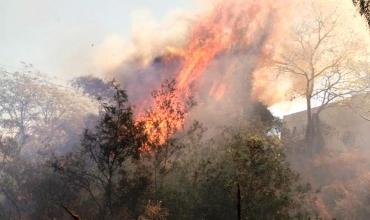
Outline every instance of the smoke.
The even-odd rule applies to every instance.
[[[191,117],[216,126],[234,122],[239,118],[248,114],[248,106],[253,101],[260,101],[269,105],[285,99],[285,92],[291,85],[285,78],[283,83],[276,83],[276,80],[268,70],[278,49],[279,42],[283,40],[290,20],[292,3],[290,0],[278,1],[248,1],[234,0],[203,4],[209,6],[197,12],[177,12],[169,16],[167,20],[159,24],[154,22],[150,16],[143,14],[137,18],[134,26],[132,40],[123,53],[119,55],[121,61],[114,59],[110,60],[107,65],[108,72],[107,77],[119,80],[127,91],[131,101],[136,105],[139,112],[151,105],[150,93],[158,88],[165,79],[175,79],[179,93],[188,93],[195,98],[197,105],[192,111]],[[109,38],[102,50],[104,54],[106,48],[110,48],[116,43],[120,49],[122,45],[117,39]]]
[[[151,105],[151,92],[159,88],[163,80],[172,79],[177,80],[179,92],[190,94],[194,97],[198,104],[192,111],[192,118],[203,121],[207,121],[221,125],[235,121],[239,116],[245,116],[248,112],[248,106],[251,101],[259,101],[268,106],[273,106],[276,112],[298,109],[296,104],[290,104],[292,91],[302,89],[301,79],[287,75],[278,75],[273,67],[274,62],[289,44],[292,37],[292,28],[317,12],[308,10],[307,4],[315,4],[320,11],[330,12],[335,10],[342,15],[342,30],[358,24],[362,33],[366,33],[361,28],[366,26],[359,24],[363,21],[358,18],[354,19],[356,13],[350,2],[338,5],[335,1],[308,1],[297,2],[289,0],[277,1],[237,0],[225,1],[202,1],[199,11],[177,11],[170,14],[162,22],[157,22],[145,11],[135,14],[131,40],[126,41],[117,36],[110,36],[98,48],[96,59],[107,73],[106,78],[114,78],[121,82],[127,91],[131,101],[135,105],[140,113]]]
[[[188,121],[199,120],[209,128],[214,129],[227,125],[237,126],[243,118],[250,116],[253,111],[253,102],[259,101],[279,112],[287,113],[293,109],[296,111],[304,109],[304,104],[298,99],[299,105],[291,102],[291,92],[303,89],[301,78],[288,75],[278,75],[273,62],[288,48],[292,47],[292,31],[297,26],[310,20],[314,16],[321,13],[322,17],[335,11],[340,16],[336,39],[340,42],[355,36],[369,46],[368,31],[365,24],[353,7],[351,1],[317,0],[309,0],[297,2],[290,0],[275,1],[271,0],[226,0],[214,2],[207,1],[202,10],[194,12],[176,12],[160,23],[156,23],[148,14],[143,13],[136,17],[131,41],[126,42],[118,37],[109,37],[103,44],[97,58],[102,64],[107,72],[107,77],[119,80],[127,91],[131,102],[136,105],[139,114],[154,104],[150,97],[153,90],[159,89],[162,82],[168,79],[176,79],[179,96],[190,93],[195,99],[197,104],[190,113]],[[334,197],[330,193],[338,187],[337,181],[343,181],[343,176],[361,171],[352,182],[351,177],[345,177],[345,187],[338,192],[343,193],[349,188],[362,200],[362,190],[358,194],[356,190],[366,188],[362,185],[356,189],[350,187],[363,182],[362,175],[368,177],[364,155],[368,150],[354,152],[347,150],[342,153],[325,152],[313,167],[311,159],[297,157],[293,166],[301,172],[315,187],[323,185],[323,196],[319,197],[316,206],[323,216],[330,216],[327,206]],[[351,202],[351,192],[340,201],[346,203]],[[340,164],[351,168],[338,172]],[[327,183],[319,182],[327,176]],[[341,156],[341,160],[336,159],[336,155]],[[333,135],[334,139],[338,139],[337,134]],[[365,183],[368,187],[368,178]]]
[[[361,32],[360,37],[368,34],[366,27],[356,11],[350,1],[335,1],[309,0],[297,2],[289,0],[277,1],[243,1],[239,0],[225,1],[218,1],[201,1],[197,11],[175,11],[168,15],[161,21],[157,21],[145,11],[135,13],[131,39],[127,40],[118,35],[111,35],[106,37],[102,44],[97,45],[94,60],[95,65],[110,78],[115,78],[123,82],[132,100],[137,104],[147,101],[151,91],[158,88],[163,80],[171,78],[176,79],[180,84],[182,79],[188,88],[192,85],[192,94],[203,99],[210,95],[220,102],[231,98],[227,95],[229,90],[241,86],[233,85],[230,81],[239,82],[241,76],[249,78],[242,90],[237,91],[238,94],[245,94],[270,106],[289,100],[289,92],[299,85],[299,80],[286,76],[277,77],[271,68],[274,59],[282,52],[284,43],[289,45],[292,27],[317,13],[308,9],[310,4],[315,4],[320,10],[329,12],[336,10],[341,16],[342,31],[355,28]],[[210,60],[194,60],[195,53]],[[241,64],[235,65],[232,60],[241,59]],[[208,74],[214,65],[220,69],[213,70],[212,74]],[[197,64],[198,70],[191,66]],[[205,39],[205,43],[197,43]],[[225,80],[229,82],[218,83]]]

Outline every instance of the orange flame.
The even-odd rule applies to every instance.
[[[271,0],[266,1],[258,1],[227,0],[219,2],[209,13],[201,17],[192,27],[187,42],[183,48],[167,48],[168,53],[173,54],[177,57],[181,56],[181,62],[179,70],[175,75],[175,79],[177,83],[171,93],[163,93],[154,97],[150,113],[140,118],[145,120],[146,126],[146,130],[149,136],[149,141],[160,145],[166,142],[167,139],[184,126],[185,121],[187,114],[185,110],[185,98],[192,94],[196,89],[211,63],[216,60],[221,55],[229,53],[241,53],[250,51],[257,54],[253,64],[252,73],[260,63],[265,63],[272,55],[270,42],[272,37],[272,17],[273,17],[275,1]],[[227,91],[230,87],[226,84],[236,70],[237,65],[230,64],[230,68],[220,78],[221,82],[214,82],[208,93],[211,96],[217,101],[223,99]],[[170,58],[165,62],[170,62],[172,56],[166,56]]]
[[[175,80],[170,82],[166,81],[159,90],[153,92],[153,100],[152,107],[143,115],[139,116],[139,121],[144,121],[145,125],[145,131],[148,135],[148,143],[142,147],[142,151],[150,151],[154,148],[159,147],[166,143],[167,140],[179,130],[183,128],[187,112],[189,102],[184,101],[189,97],[184,97],[188,93],[179,92],[176,87]]]

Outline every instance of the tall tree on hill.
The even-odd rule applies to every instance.
[[[319,145],[318,141],[319,127],[319,113],[329,104],[333,102],[365,91],[368,87],[368,83],[369,79],[367,66],[362,61],[367,57],[359,42],[355,37],[350,35],[351,31],[349,29],[347,34],[341,33],[339,29],[340,25],[340,16],[336,13],[325,13],[317,12],[313,5],[312,11],[313,19],[307,19],[294,28],[292,36],[292,41],[287,42],[287,45],[280,57],[276,62],[279,73],[286,73],[292,75],[298,88],[295,92],[298,97],[302,97],[306,100],[307,124],[305,135],[306,143],[312,150]],[[315,104],[319,106],[317,109],[313,110]]]

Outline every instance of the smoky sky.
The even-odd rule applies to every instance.
[[[10,69],[19,69],[21,61],[32,64],[44,72],[63,78],[70,78],[77,75],[94,74],[101,70],[94,66],[93,55],[96,51],[96,47],[103,42],[106,37],[113,35],[117,35],[123,38],[128,38],[132,28],[133,18],[138,11],[147,11],[154,19],[159,20],[171,11],[181,8],[187,8],[193,5],[192,1],[184,0],[162,0],[158,1],[144,0],[135,1],[121,0],[109,0],[105,1],[91,0],[74,1],[70,0],[61,1],[45,0],[30,1],[26,0],[1,0],[0,5],[0,25],[1,29],[0,40],[0,66]]]

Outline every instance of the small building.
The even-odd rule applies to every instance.
[[[367,96],[361,95],[343,101],[330,104],[321,111],[319,117],[320,132],[325,148],[335,149],[339,150],[345,148],[365,148],[370,147],[370,98]],[[307,122],[307,118],[306,111],[303,111],[284,116],[283,120],[284,130],[282,136],[297,140],[301,140],[304,139]],[[318,108],[313,108],[312,111],[317,112]]]

